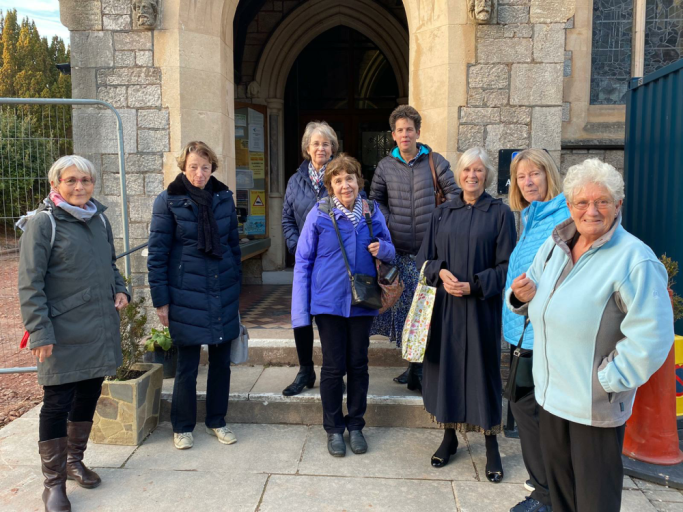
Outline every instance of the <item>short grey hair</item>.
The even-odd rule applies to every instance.
[[[611,165],[596,158],[591,158],[569,168],[563,183],[563,191],[567,200],[571,203],[579,191],[589,184],[596,184],[605,187],[609,192],[616,203],[625,197],[624,190],[624,181],[622,175]]]
[[[307,124],[302,140],[302,145],[301,143],[303,157],[307,160],[311,159],[308,150],[312,136],[317,133],[328,139],[332,146],[332,155],[334,155],[338,152],[339,146],[337,137],[334,129],[329,124],[324,121],[312,121]]]
[[[55,161],[48,172],[48,182],[58,184],[62,174],[67,168],[74,166],[81,172],[88,175],[95,184],[97,178],[95,169],[93,164],[87,159],[77,155],[66,155]]]
[[[460,176],[463,170],[480,159],[486,170],[485,188],[489,188],[493,181],[493,175],[494,167],[485,149],[481,147],[475,147],[469,149],[462,154],[458,161],[454,171],[454,176],[456,184],[460,187]]]

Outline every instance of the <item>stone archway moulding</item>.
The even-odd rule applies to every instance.
[[[283,99],[287,80],[290,70],[299,54],[311,41],[324,32],[339,25],[347,26],[361,33],[374,42],[387,58],[396,76],[399,89],[399,97],[407,97],[409,79],[408,64],[409,37],[405,28],[388,12],[371,0],[345,0],[341,3],[337,0],[312,0],[302,5],[285,18],[270,38],[263,51],[255,75],[255,81],[260,84],[260,97],[264,99]]]

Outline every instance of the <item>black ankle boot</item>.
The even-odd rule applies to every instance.
[[[445,428],[443,441],[438,449],[431,458],[431,464],[433,467],[440,468],[448,464],[450,457],[457,452],[458,442],[457,436],[454,429],[450,428]]]
[[[313,388],[316,378],[314,367],[312,366],[301,366],[299,371],[293,382],[288,387],[283,390],[282,394],[285,396],[292,396],[300,394],[306,386],[308,389]]]
[[[409,390],[416,390],[422,393],[422,387],[423,363],[410,363],[408,371],[407,382],[407,386]]]
[[[393,381],[399,384],[405,385],[408,381],[408,377],[410,369],[410,365],[409,365],[402,374],[398,375],[398,376],[393,378]]]
[[[502,482],[504,476],[504,472],[502,467],[502,463],[499,451],[497,439],[496,435],[485,435],[487,461],[485,470],[487,479],[493,483],[498,483]]]

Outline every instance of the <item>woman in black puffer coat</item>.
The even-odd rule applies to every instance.
[[[305,159],[288,183],[283,204],[282,223],[285,240],[289,253],[295,254],[299,237],[308,213],[319,200],[328,195],[323,183],[324,174],[328,163],[338,151],[338,141],[334,130],[325,122],[314,121],[307,124],[302,140],[302,152]],[[294,335],[300,369],[293,383],[283,390],[283,395],[288,396],[298,395],[305,387],[312,388],[316,379],[313,364],[313,322],[306,326],[295,328]]]
[[[151,296],[161,323],[169,328],[174,344],[178,347],[178,363],[173,393],[171,416],[175,446],[179,449],[191,448],[193,443],[192,432],[196,423],[196,381],[202,344],[209,345],[209,364],[205,421],[207,432],[224,444],[236,443],[236,438],[226,425],[230,379],[230,355],[231,341],[239,336],[238,306],[241,283],[241,252],[239,246],[238,223],[232,192],[212,175],[217,167],[217,156],[207,145],[201,142],[190,142],[177,161],[182,172],[155,201],[150,229],[148,267]]]

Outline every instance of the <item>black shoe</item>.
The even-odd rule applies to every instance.
[[[360,430],[349,431],[349,440],[351,449],[354,454],[362,454],[366,453],[368,448],[367,443],[364,436]]]
[[[308,389],[313,388],[316,379],[316,375],[313,366],[302,366],[294,380],[288,387],[283,390],[282,394],[285,396],[292,396],[300,394],[306,386]]]
[[[416,390],[422,393],[422,387],[423,363],[410,363],[408,371],[407,382],[407,386],[409,390]]]
[[[440,446],[431,458],[431,465],[436,468],[440,468],[448,464],[451,456],[457,452],[458,444],[457,434],[455,433],[454,429],[446,429],[443,440]]]
[[[535,491],[535,487],[530,479],[525,481],[524,486],[525,489],[530,492],[534,492]]]
[[[498,483],[502,482],[504,475],[501,459],[496,436],[494,435],[485,435],[486,447],[486,458],[487,458],[485,470],[486,476],[489,481],[493,483]]]
[[[332,433],[327,435],[328,439],[327,445],[328,451],[332,456],[337,457],[344,457],[346,453],[346,446],[342,433]]]
[[[548,505],[546,505],[530,497],[526,497],[525,500],[517,504],[517,505],[510,509],[510,512],[552,512],[552,508]]]
[[[403,373],[398,376],[393,378],[393,381],[399,384],[403,385],[407,384],[408,380],[408,376],[410,369],[410,364]]]

